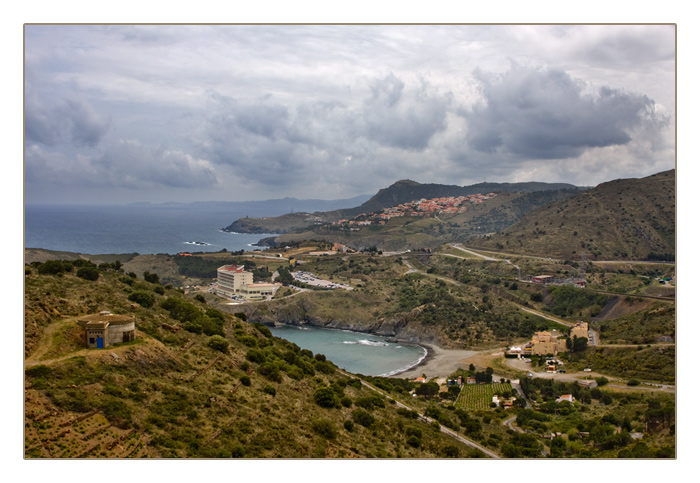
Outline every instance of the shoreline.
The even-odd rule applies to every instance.
[[[469,364],[468,359],[484,350],[446,349],[433,344],[412,341],[405,339],[395,339],[396,343],[408,344],[421,347],[426,351],[425,356],[415,364],[405,369],[400,369],[393,373],[388,373],[379,377],[406,378],[416,378],[425,374],[428,379],[435,378],[445,378],[460,368],[467,369]],[[319,329],[345,331],[386,339],[386,336],[345,328],[332,328],[307,324],[296,325],[276,322],[272,327],[293,327],[301,330],[307,325]]]
[[[421,343],[413,343],[424,348],[427,352],[425,357],[415,365],[403,371],[394,374],[387,377],[406,378],[412,378],[421,377],[424,373],[427,379],[438,377],[446,377],[460,368],[467,369],[468,365],[467,359],[481,351],[458,349],[445,349],[431,344]]]

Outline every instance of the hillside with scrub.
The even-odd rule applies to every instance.
[[[359,378],[341,372],[321,354],[314,354],[282,339],[273,337],[267,327],[247,321],[243,314],[231,315],[189,297],[170,285],[163,286],[153,273],[146,279],[112,266],[99,268],[81,260],[27,265],[25,272],[25,456],[29,458],[111,458],[134,457],[175,458],[337,458],[368,457],[391,458],[478,457],[484,454],[401,412],[395,402],[362,384]],[[104,310],[136,316],[137,340],[98,350],[84,348],[84,333],[75,318]],[[401,381],[383,386],[394,397],[405,396],[412,385]],[[94,269],[98,276],[95,280],[76,275],[80,267]]]
[[[595,260],[640,260],[675,261],[676,206],[675,169],[637,179],[619,179],[603,183],[570,199],[558,201],[529,212],[513,225],[491,236],[470,242],[472,246],[503,252],[534,255],[545,254],[554,258],[575,260],[582,256]]]

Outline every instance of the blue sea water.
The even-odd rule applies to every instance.
[[[25,247],[91,254],[131,253],[148,254],[166,253],[173,254],[184,251],[197,252],[235,251],[243,249],[248,250],[260,239],[272,235],[227,233],[220,230],[239,218],[246,217],[246,213],[229,211],[224,208],[156,205],[72,206],[48,205],[25,206]],[[205,245],[191,243],[199,242]]]
[[[308,349],[315,353],[322,353],[337,366],[350,372],[372,376],[391,376],[407,370],[421,362],[427,354],[426,349],[417,345],[402,343],[390,343],[381,337],[352,331],[306,327],[282,326],[270,329],[273,335],[293,342],[303,349]]]

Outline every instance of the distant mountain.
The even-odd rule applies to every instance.
[[[639,179],[619,179],[603,183],[572,198],[555,202],[527,213],[520,221],[489,238],[472,242],[471,246],[502,250],[513,253],[534,254],[576,260],[582,255],[591,259],[645,259],[670,260],[675,258],[676,206],[675,169]]]
[[[383,189],[357,208],[342,211],[345,216],[352,216],[362,213],[368,213],[377,211],[404,203],[423,198],[427,199],[443,197],[455,197],[481,193],[500,192],[511,192],[516,193],[568,189],[573,189],[578,187],[565,183],[552,183],[534,182],[512,183],[482,183],[466,186],[431,184],[423,184],[410,180],[400,180],[387,188]]]

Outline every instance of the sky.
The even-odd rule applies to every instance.
[[[24,178],[26,203],[102,203],[273,199],[284,197],[337,199],[373,193],[403,178],[425,183],[467,185],[482,182],[546,181],[591,186],[616,178],[641,177],[675,167],[675,25],[247,25],[31,25],[24,25]]]
[[[25,184],[28,202],[78,202],[98,196],[103,202],[144,201],[249,200],[288,196],[332,199],[372,193],[400,179],[462,185],[485,181],[513,182],[534,180],[589,185],[616,178],[643,176],[674,167],[675,28],[671,26],[341,25],[26,25],[25,30]]]

